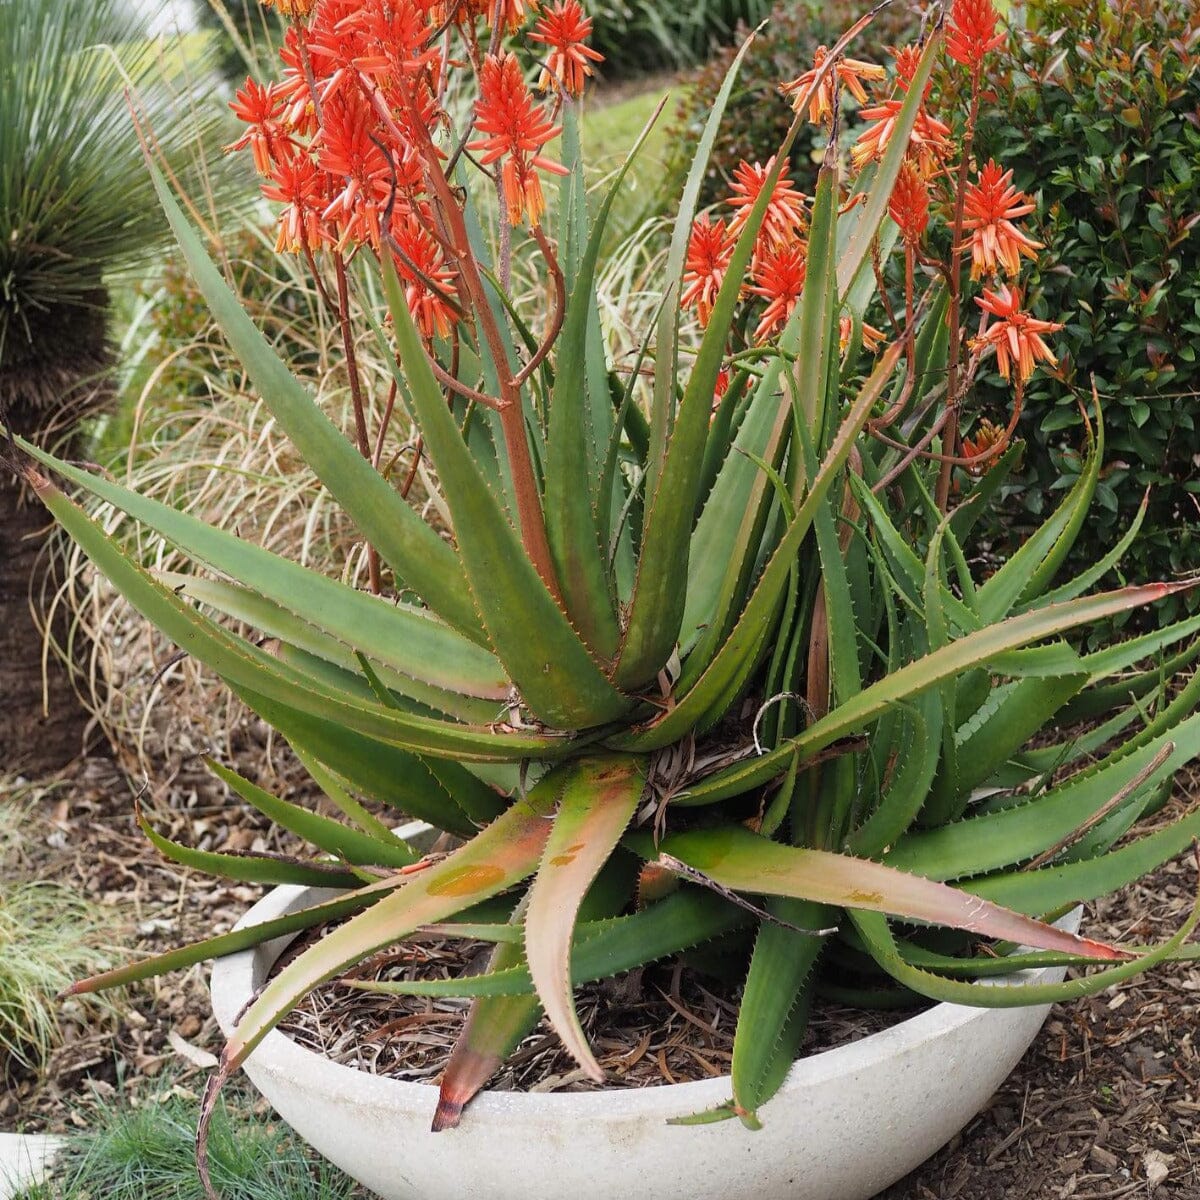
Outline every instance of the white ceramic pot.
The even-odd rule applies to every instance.
[[[330,1061],[272,1030],[248,1058],[244,1070],[281,1116],[319,1152],[386,1200],[681,1200],[866,1200],[928,1158],[980,1111],[1035,1037],[1049,1008],[984,1009],[941,1004],[877,1034],[797,1061],[779,1093],[761,1111],[763,1130],[751,1133],[734,1120],[703,1126],[669,1126],[666,1119],[712,1108],[732,1095],[727,1076],[670,1086],[565,1094],[484,1092],[471,1103],[458,1127],[435,1135],[428,1131],[438,1095],[434,1086],[371,1075]],[[226,1036],[288,942],[288,937],[218,960],[210,986],[216,1017]],[[246,914],[239,927],[281,916],[335,893],[292,886],[275,888]],[[1025,974],[1042,982],[1058,981],[1062,969]]]

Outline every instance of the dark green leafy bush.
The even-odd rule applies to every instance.
[[[1083,420],[1078,401],[1090,396],[1093,379],[1104,408],[1108,437],[1106,473],[1097,492],[1097,507],[1075,550],[1077,564],[1100,557],[1132,522],[1147,488],[1152,489],[1143,530],[1125,558],[1124,570],[1131,579],[1157,578],[1194,572],[1200,564],[1200,433],[1195,422],[1200,389],[1200,56],[1200,7],[1192,0],[1028,0],[1025,29],[1015,30],[994,60],[991,96],[981,115],[978,146],[981,162],[991,153],[1015,170],[1015,184],[1038,193],[1044,251],[1027,279],[1040,316],[1066,323],[1054,343],[1061,362],[1059,376],[1032,379],[1020,431],[1028,442],[1023,472],[1008,496],[1007,541],[1019,542],[1025,528],[1078,473]],[[1167,601],[1164,620],[1182,603],[1197,604],[1195,596]],[[985,386],[976,395],[984,411],[992,398]]]
[[[782,141],[794,114],[778,88],[810,67],[817,47],[832,45],[846,28],[871,6],[864,0],[785,0],[771,10],[768,24],[756,37],[741,66],[704,179],[701,205],[711,204],[726,195],[728,178],[740,160],[766,162]],[[735,44],[727,47],[701,70],[676,110],[669,140],[678,148],[666,177],[670,204],[677,199],[697,140],[740,43],[749,30],[744,28]],[[918,7],[907,0],[898,0],[882,11],[856,41],[851,55],[874,62],[887,62],[886,48],[911,39],[921,27]],[[792,177],[804,192],[812,194],[824,141],[820,128],[812,126],[802,130],[792,154]]]

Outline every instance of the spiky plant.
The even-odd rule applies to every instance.
[[[485,19],[458,8],[449,28],[464,50],[444,58],[424,7],[324,2],[294,22],[283,83],[239,98],[270,194],[288,193],[281,241],[329,262],[331,306],[343,313],[357,269],[366,315],[397,365],[393,385],[435,469],[454,536],[438,536],[370,462],[387,430],[340,435],[241,309],[158,171],[159,194],[201,290],[276,420],[379,556],[372,596],[23,444],[28,482],[118,590],[289,739],[345,822],[316,815],[214,767],[242,797],[319,849],[310,861],[193,851],[144,828],[168,857],[238,879],[344,888],[343,896],[77,985],[94,990],[340,919],[256,994],[225,1049],[211,1095],[306,991],[425,925],[455,923],[497,944],[489,970],[467,978],[379,986],[472,997],[471,1014],[442,1078],[434,1128],[446,1128],[543,1011],[586,1073],[603,1077],[573,1009],[572,984],[662,958],[722,934],[742,941],[748,958],[727,1104],[702,1119],[736,1116],[753,1127],[800,1045],[819,958],[847,995],[892,1002],[919,995],[977,1005],[1040,1003],[1095,991],[1177,953],[1196,920],[1158,948],[1098,944],[1042,920],[1117,887],[1185,848],[1200,830],[1197,814],[1117,846],[1138,818],[1156,809],[1175,770],[1200,752],[1199,677],[1171,696],[1164,680],[1197,657],[1199,620],[1084,656],[1062,634],[1187,585],[1154,584],[1089,595],[1110,561],[1071,581],[1055,578],[1095,491],[1104,445],[1099,427],[1078,484],[1016,556],[984,581],[971,574],[970,528],[1013,462],[1005,430],[959,443],[954,426],[981,358],[994,348],[1014,370],[1016,413],[1025,376],[1050,350],[991,273],[980,299],[1003,312],[967,338],[964,270],[972,101],[934,116],[933,103],[986,48],[988,4],[955,6],[945,62],[941,27],[901,54],[852,156],[858,173],[845,184],[834,136],[811,204],[781,184],[787,152],[807,115],[839,132],[833,72],[854,29],[791,88],[798,114],[775,162],[739,172],[731,221],[692,221],[702,172],[734,74],[728,78],[700,143],[662,275],[660,308],[632,361],[607,361],[594,291],[610,196],[589,218],[573,102],[560,96],[564,168],[542,156],[556,129]],[[154,579],[83,515],[45,469],[123,510],[212,572]],[[421,857],[362,805],[364,795],[426,820],[456,840],[449,853]],[[457,61],[480,70],[475,130],[457,134],[438,109],[443,74]],[[1047,961],[1088,964],[1109,966],[1063,985],[982,989],[971,980]],[[861,318],[894,249],[903,277],[894,330],[878,338]],[[506,302],[514,253],[543,262],[546,310],[522,313]],[[502,235],[491,254],[461,146],[493,171]],[[539,170],[563,170],[555,243],[545,228]],[[583,82],[568,39],[545,64],[572,92]],[[1088,735],[1053,734],[1055,720],[1107,717]],[[229,633],[204,608],[250,623],[264,640]],[[687,305],[698,304],[704,329],[693,346],[682,338]]]
[[[13,0],[0,6],[0,415],[9,429],[47,441],[52,435],[62,438],[111,397],[108,284],[116,270],[142,263],[170,238],[131,133],[126,88],[135,88],[153,119],[167,165],[182,173],[216,121],[216,111],[198,108],[185,76],[162,77],[161,49],[146,41],[129,5],[113,0]],[[38,506],[24,505],[9,471],[0,480],[0,691],[5,696],[5,719],[0,722],[0,755],[7,765],[37,769],[61,764],[79,749],[81,718],[64,677],[54,676],[48,720],[43,714],[41,641],[27,611],[44,518]]]

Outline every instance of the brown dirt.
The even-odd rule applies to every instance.
[[[1200,1069],[1193,1031],[1200,1013],[1200,964],[1178,964],[1129,982],[1090,1000],[1055,1009],[1033,1048],[986,1109],[945,1149],[877,1200],[1107,1200],[1118,1197],[1200,1200]],[[212,881],[159,860],[131,821],[133,785],[105,760],[87,760],[40,803],[20,868],[26,874],[71,881],[84,893],[122,913],[140,950],[160,949],[229,926],[258,894],[253,888]],[[69,1037],[41,1077],[14,1076],[0,1082],[0,1128],[59,1130],[86,1122],[92,1094],[152,1089],[157,1075],[168,1066],[196,1084],[204,1054],[219,1050],[219,1036],[208,1008],[203,969],[194,970],[130,990],[128,1013],[114,1025],[72,1017]],[[224,802],[198,767],[179,776],[156,804],[160,826],[171,836],[217,848],[280,848],[258,818]],[[1152,940],[1173,932],[1188,911],[1196,884],[1194,865],[1185,859],[1168,865],[1117,898],[1092,907],[1087,928],[1098,936]],[[680,995],[690,1016],[726,1021],[722,1004],[685,989]],[[656,977],[670,994],[671,971]],[[695,1023],[677,1014],[673,1030]],[[548,1042],[532,1058],[551,1054]]]

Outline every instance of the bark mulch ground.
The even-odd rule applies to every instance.
[[[1200,963],[1165,967],[1090,999],[1055,1008],[1033,1048],[986,1108],[944,1149],[877,1200],[1109,1200],[1117,1197],[1200,1200],[1200,1061],[1193,1035],[1200,1012]],[[128,932],[124,944],[155,951],[229,927],[259,894],[254,888],[217,882],[161,861],[131,819],[134,787],[110,762],[91,758],[37,804],[18,868],[27,875],[64,881],[120,913]],[[207,969],[198,968],[129,990],[125,1014],[114,1020],[90,1019],[87,1007],[71,1009],[66,1040],[41,1075],[0,1077],[0,1128],[57,1131],[86,1123],[96,1096],[148,1093],[168,1068],[180,1089],[195,1093],[221,1042],[206,1001]],[[169,794],[152,798],[157,823],[164,833],[190,844],[227,849],[281,849],[265,822],[223,800],[201,767],[175,777]],[[1190,908],[1196,888],[1196,869],[1189,857],[1171,863],[1115,899],[1091,907],[1085,928],[1094,936],[1152,942],[1174,932]],[[721,1003],[673,987],[668,971],[659,981],[677,1028],[695,1024],[671,1006],[681,1001],[690,1016],[720,1017]],[[719,1047],[707,1043],[702,1058],[719,1066]],[[841,1018],[834,1013],[825,1036],[834,1036]],[[664,1057],[668,1073],[674,1074],[676,1057]],[[262,783],[287,789],[288,779]]]

